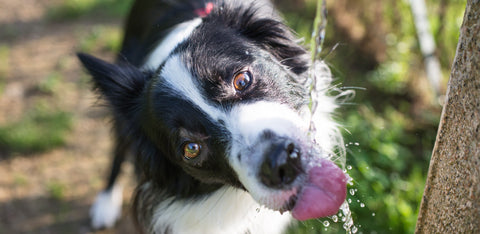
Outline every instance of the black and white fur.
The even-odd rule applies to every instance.
[[[135,194],[133,213],[141,231],[151,233],[281,233],[291,221],[290,210],[296,194],[305,181],[304,168],[315,161],[308,152],[314,145],[321,153],[315,157],[329,157],[341,143],[336,124],[332,120],[331,114],[335,108],[334,98],[319,93],[319,105],[313,117],[317,130],[313,143],[307,133],[309,126],[308,96],[303,84],[307,80],[308,56],[287,27],[283,25],[271,4],[266,1],[201,1],[139,0],[134,3],[127,23],[123,45],[116,64],[111,64],[84,54],[79,54],[79,58],[94,79],[95,86],[107,101],[113,113],[116,138],[112,171],[106,188],[98,197],[91,210],[93,228],[112,227],[121,214],[122,191],[115,181],[128,152],[132,151],[139,183]],[[232,78],[240,72],[250,72],[252,80],[245,90],[239,91],[232,86]],[[321,65],[317,74],[317,88],[326,92],[331,80],[327,66]],[[201,145],[200,155],[191,159],[184,157],[182,149],[189,141]],[[214,7],[208,14],[200,15],[197,11],[212,3]],[[288,147],[287,152],[271,153]]]

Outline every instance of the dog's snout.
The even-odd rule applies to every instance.
[[[297,146],[293,142],[286,140],[279,140],[272,143],[270,147],[264,152],[264,160],[261,166],[260,171],[260,178],[262,183],[269,187],[274,188],[281,188],[290,185],[297,177],[302,170],[301,166],[300,151]]]

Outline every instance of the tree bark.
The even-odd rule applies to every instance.
[[[468,0],[465,13],[456,54],[448,86],[445,105],[443,110],[438,133],[430,164],[429,172],[416,226],[416,233],[480,233],[480,95],[480,0]]]

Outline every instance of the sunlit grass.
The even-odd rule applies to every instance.
[[[19,120],[2,126],[0,126],[0,148],[9,152],[28,153],[46,151],[65,144],[67,134],[72,126],[72,114],[61,111],[53,111],[48,108],[37,108],[34,110],[29,112]]]

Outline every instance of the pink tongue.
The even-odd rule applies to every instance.
[[[347,178],[341,169],[332,162],[328,160],[323,160],[320,166],[313,167],[309,172],[307,185],[305,185],[299,195],[295,206],[292,211],[292,214],[295,219],[303,221],[304,220],[329,216],[336,214],[346,197],[346,188]]]

